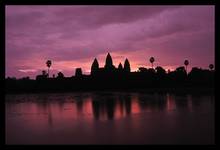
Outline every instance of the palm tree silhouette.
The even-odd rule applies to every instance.
[[[52,64],[52,61],[51,60],[47,60],[46,64],[48,68],[48,79],[49,77],[49,69]]]
[[[187,59],[186,61],[185,59],[184,64],[186,67],[186,73],[187,71],[187,66],[189,65],[189,61]]]
[[[213,70],[214,66],[213,64],[210,64],[209,67],[211,71]]]
[[[152,65],[152,70],[153,68],[153,62],[155,61],[154,57],[152,57],[150,58],[150,62]]]

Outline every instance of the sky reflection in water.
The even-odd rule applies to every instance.
[[[146,143],[155,143],[157,137],[169,131],[169,134],[173,135],[177,134],[180,130],[185,130],[181,127],[186,125],[187,133],[194,134],[192,131],[197,128],[198,129],[197,125],[209,121],[204,119],[204,116],[208,116],[213,121],[214,115],[214,96],[185,95],[163,94],[159,94],[155,93],[151,94],[139,93],[141,92],[133,93],[105,92],[91,93],[73,93],[51,94],[7,95],[6,98],[6,141],[9,143],[49,143],[56,144],[54,139],[46,140],[46,142],[39,139],[43,136],[48,139],[54,136],[62,135],[63,141],[58,138],[60,144],[71,143],[71,144],[78,143],[105,143],[109,144],[110,140],[116,137],[117,141],[113,141],[113,143],[128,143],[131,139],[133,143],[145,143],[144,138],[151,139]],[[213,123],[212,122],[206,126],[209,135],[213,138],[214,130]],[[164,136],[163,140],[158,139],[156,143],[167,143]],[[102,137],[106,137],[105,133],[109,136],[107,141],[103,141]],[[168,142],[175,141],[174,139],[179,140],[175,136],[168,141]],[[128,138],[124,136],[128,131],[131,136]],[[23,141],[19,138],[20,134],[24,135]],[[145,137],[151,135],[155,136],[155,142],[152,137]],[[29,135],[35,140],[28,140]],[[201,126],[201,131],[205,128]],[[209,138],[209,142],[214,139]],[[166,129],[161,129],[162,126]]]

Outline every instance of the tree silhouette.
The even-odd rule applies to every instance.
[[[138,70],[138,72],[147,72],[148,71],[147,68],[143,67],[139,67]]]
[[[52,61],[51,60],[47,60],[46,64],[48,68],[48,79],[49,77],[49,68],[51,67],[52,63]]]
[[[36,76],[36,80],[46,79],[48,76],[48,75],[44,69],[42,72],[42,75],[38,75]]]
[[[174,74],[170,77],[172,78],[174,84],[177,85],[185,84],[186,82],[185,81],[187,77],[187,73],[185,67],[183,66],[179,66],[181,67],[177,67],[175,71],[171,74]]]
[[[152,63],[152,67],[153,69],[153,64],[155,60],[154,57],[151,57],[150,60],[151,65]]]
[[[126,59],[124,65],[124,71],[126,72],[130,72],[130,64],[127,58]]]
[[[166,74],[166,70],[160,66],[157,66],[155,69],[157,73],[157,74],[161,75],[165,75]]]
[[[184,64],[186,67],[186,74],[187,72],[187,66],[189,65],[189,61],[187,59],[186,61],[185,59]]]
[[[61,72],[59,72],[57,78],[64,78],[64,74]]]
[[[214,66],[213,64],[210,64],[209,67],[211,71],[213,70]]]
[[[186,71],[184,67],[185,66],[179,66],[181,67],[177,67],[175,71],[176,72],[182,73],[186,73]]]

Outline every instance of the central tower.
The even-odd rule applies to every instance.
[[[105,66],[104,67],[105,69],[110,70],[114,68],[111,55],[108,53],[106,59]]]

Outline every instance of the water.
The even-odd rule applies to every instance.
[[[130,93],[108,92],[87,92],[89,93],[33,94],[6,95],[6,144],[214,144],[214,95],[191,95],[161,94],[154,93],[149,94],[138,92]]]

